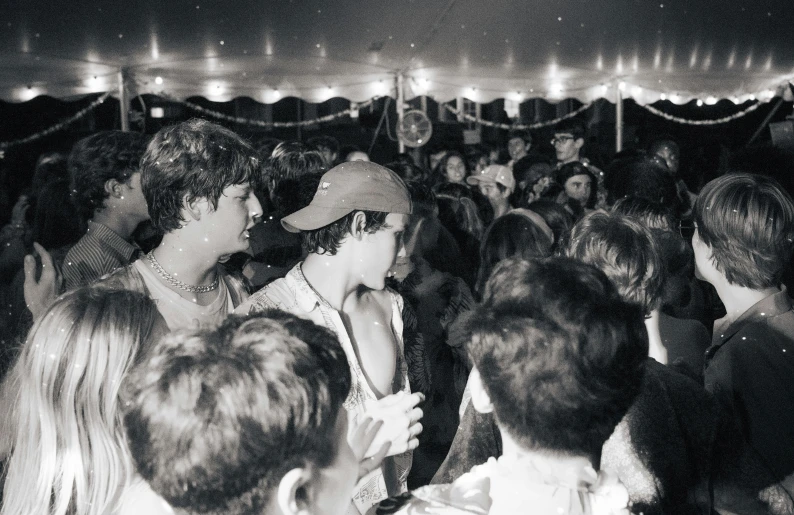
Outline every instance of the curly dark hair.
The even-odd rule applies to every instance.
[[[640,391],[648,353],[648,339],[642,313],[638,307],[623,301],[606,275],[592,266],[566,258],[550,258],[543,260],[510,259],[498,264],[486,286],[483,302],[466,324],[472,338],[467,348],[492,403],[498,423],[524,448],[587,456],[597,455]]]
[[[321,228],[314,230],[301,231],[302,244],[305,251],[311,253],[335,255],[344,239],[351,233],[353,218],[358,211],[352,211],[351,213]],[[362,211],[365,215],[365,219],[364,232],[373,233],[386,226],[386,218],[389,213],[370,211]]]
[[[141,160],[141,177],[142,189],[147,202],[152,225],[163,233],[178,229],[184,221],[182,215],[183,203],[202,198],[209,200],[213,208],[217,208],[217,203],[225,188],[235,185],[251,184],[255,191],[261,186],[262,175],[262,164],[257,151],[237,134],[219,125],[200,119],[193,119],[188,121],[161,129],[150,142]]]
[[[130,374],[125,383],[125,423],[129,446],[139,474],[171,505],[191,513],[239,515],[265,512],[271,497],[283,475],[295,467],[326,468],[333,462],[339,451],[336,427],[338,417],[346,415],[342,405],[350,390],[351,377],[346,355],[334,334],[323,327],[276,309],[256,314],[230,317],[216,329],[179,330],[165,337]]]
[[[132,175],[140,170],[140,162],[146,148],[147,137],[141,133],[118,131],[103,131],[79,140],[72,149],[68,158],[68,167],[72,200],[84,220],[92,219],[95,211],[104,207],[105,199],[109,196],[105,188],[106,181],[113,179],[120,183],[127,183]]]

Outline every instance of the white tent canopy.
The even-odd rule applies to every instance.
[[[4,2],[0,58],[0,98],[21,102],[42,94],[65,97],[118,89],[122,69],[132,93],[163,93],[179,99],[199,95],[218,101],[245,95],[268,104],[290,95],[315,102],[341,96],[357,102],[394,92],[397,75],[403,75],[406,98],[427,94],[441,101],[465,97],[482,103],[501,97],[516,102],[536,96],[552,100],[574,97],[585,102],[601,97],[615,98],[616,89],[644,104],[666,99],[679,103],[698,98],[706,102],[724,97],[739,101],[773,95],[794,76],[794,47],[791,43],[794,12],[790,1],[775,0],[513,0],[509,1],[455,0],[147,0],[124,2],[118,0],[12,0]]]

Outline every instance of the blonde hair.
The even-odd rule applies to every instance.
[[[119,403],[119,392],[123,378],[147,344],[157,316],[155,304],[140,293],[96,287],[90,287],[71,292],[58,299],[32,329],[13,368],[3,384],[2,408],[5,418],[0,436],[4,440],[2,448],[10,451],[1,515],[34,515],[105,514],[113,511],[124,488],[130,481],[133,469],[126,442]]]

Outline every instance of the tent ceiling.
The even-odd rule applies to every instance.
[[[615,88],[624,81],[626,94],[642,102],[654,102],[663,94],[674,101],[770,94],[794,76],[794,47],[791,43],[794,11],[789,0],[492,0],[141,0],[129,3],[119,0],[4,0],[0,42],[0,99],[25,100],[39,94],[64,97],[118,88],[118,69],[127,68],[138,92],[166,93],[178,98],[201,94],[217,101],[244,95],[268,103],[290,95],[317,102],[337,95],[359,101],[391,92],[396,72],[405,72],[408,97],[427,93],[442,101],[461,96],[481,101],[505,98],[513,100],[539,96],[554,100],[573,96],[584,101],[614,94]]]

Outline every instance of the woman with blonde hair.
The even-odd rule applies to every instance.
[[[34,325],[15,364],[3,383],[0,410],[4,414],[0,429],[0,454],[7,465],[1,515],[70,515],[119,513],[122,495],[133,482],[134,470],[125,439],[118,394],[124,377],[152,341],[163,332],[165,327],[153,301],[137,292],[114,290],[102,287],[90,287],[71,292],[57,300]]]

